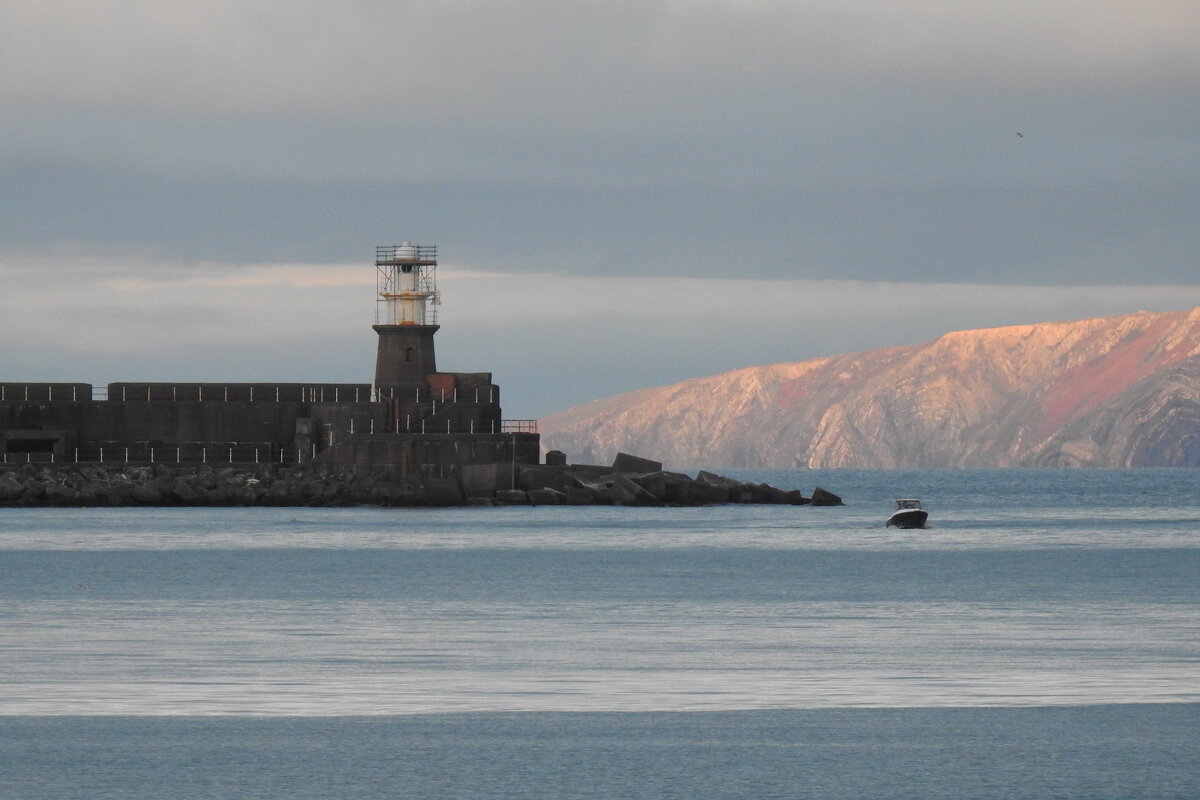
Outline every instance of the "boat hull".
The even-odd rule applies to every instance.
[[[886,526],[891,527],[896,527],[904,529],[924,528],[928,517],[928,513],[921,509],[903,509],[897,511],[890,516],[886,522]]]

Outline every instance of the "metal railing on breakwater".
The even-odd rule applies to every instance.
[[[265,444],[260,447],[226,447],[199,445],[183,445],[172,447],[124,447],[74,448],[63,457],[51,452],[0,452],[0,464],[109,463],[152,464],[156,463],[229,464],[306,463],[312,456],[301,449],[274,447]]]

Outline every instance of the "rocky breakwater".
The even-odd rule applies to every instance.
[[[329,507],[361,506],[552,505],[702,505],[724,503],[768,503],[840,505],[841,499],[818,488],[811,497],[761,484],[746,483],[701,471],[696,478],[663,470],[657,462],[620,455],[612,467],[491,464],[465,468],[462,482],[448,478],[396,477],[383,472],[357,472],[353,470],[319,470],[304,466],[264,465],[231,466],[147,464],[27,464],[0,469],[0,507],[196,506],[306,506]]]
[[[590,465],[516,465],[515,472],[506,465],[483,465],[464,469],[463,487],[469,502],[479,505],[614,505],[637,506],[694,506],[733,503],[831,506],[844,504],[840,497],[818,486],[808,498],[798,490],[784,490],[762,483],[744,482],[701,470],[694,478],[682,473],[664,471],[660,462],[619,453],[610,467]]]
[[[407,478],[397,479],[382,473],[358,474],[348,471],[332,472],[294,466],[262,465],[239,467],[109,464],[29,464],[0,471],[0,507],[182,506],[402,506],[461,505],[465,500],[459,484],[450,480]]]

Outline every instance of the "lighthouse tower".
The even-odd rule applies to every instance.
[[[425,385],[427,376],[437,372],[433,336],[439,327],[436,323],[436,310],[439,300],[436,284],[437,247],[405,243],[376,247],[377,288],[376,324],[372,327],[379,334],[374,386],[383,397],[397,396],[402,389]]]

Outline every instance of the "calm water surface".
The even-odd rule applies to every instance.
[[[540,508],[420,510],[342,509],[0,509],[0,764],[0,797],[1200,797],[1200,769],[1193,767],[1200,691],[1200,472],[1148,471],[788,472],[738,474],[785,488],[824,486],[846,497],[846,508],[724,507],[696,509]],[[881,527],[895,496],[921,496],[931,513],[931,530],[901,532]]]

